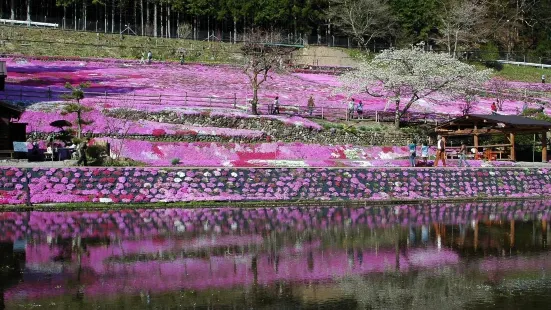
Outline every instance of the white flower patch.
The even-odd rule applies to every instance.
[[[144,151],[141,153],[141,157],[145,159],[154,160],[158,160],[160,159],[158,155],[152,152]]]
[[[352,161],[348,163],[354,167],[371,167],[374,165],[369,161]]]
[[[100,199],[99,197],[99,202],[102,203],[110,203],[114,201],[110,198],[102,197]]]
[[[181,178],[175,178],[174,181],[175,183],[179,183],[183,181],[182,180]]]
[[[178,171],[180,172],[177,172],[178,177],[182,178],[186,176],[185,172],[181,171]]]
[[[210,177],[212,174],[209,172],[205,172],[203,175],[206,177]]]
[[[302,160],[249,160],[248,162],[252,164],[256,164],[261,166],[280,167],[302,167],[309,166]]]
[[[361,149],[357,148],[353,148],[349,149],[345,149],[344,152],[344,153],[347,159],[361,159],[365,158],[365,152]],[[364,156],[362,156],[363,154]]]
[[[152,184],[150,183],[144,183],[144,188],[151,188],[152,186]]]
[[[380,158],[378,159],[382,159],[385,160],[383,159],[391,160],[396,158],[397,157],[396,154],[392,153],[388,153],[380,152],[378,156]]]
[[[235,178],[236,177],[239,175],[235,172],[233,172],[232,171],[231,176]]]

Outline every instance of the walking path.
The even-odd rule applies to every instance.
[[[244,167],[234,166],[229,167],[221,166],[182,166],[151,166],[148,168],[165,169],[173,169],[177,168],[194,169],[201,169],[205,168],[210,169],[236,168],[257,169],[270,169],[277,168],[282,169],[305,168],[318,169],[316,168],[337,169],[355,169],[378,168],[398,168],[409,169],[428,168],[426,167],[417,167],[389,166],[316,166],[298,165],[294,166],[290,165],[286,166],[242,166]],[[0,167],[29,168],[69,168],[78,167],[75,161],[55,161],[29,162],[25,160],[0,160]],[[521,167],[525,168],[540,167],[551,167],[551,163],[533,162],[514,162],[512,166],[492,166],[470,167],[473,168],[502,168]],[[437,168],[458,168],[458,166],[450,166],[446,167],[440,166]],[[359,160],[350,160],[350,162],[364,162]],[[118,166],[112,168],[128,168]],[[103,166],[103,168],[109,167],[111,166]]]

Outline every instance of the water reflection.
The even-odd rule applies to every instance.
[[[384,207],[302,207],[246,209],[174,209],[71,212],[0,212],[0,307],[91,308],[193,307],[280,308],[336,307],[347,308],[448,308],[510,306],[512,300],[522,305],[523,299],[532,306],[545,301],[551,286],[546,270],[551,269],[551,262],[547,244],[550,234],[548,223],[551,216],[551,203],[542,200],[500,203],[412,205]]]

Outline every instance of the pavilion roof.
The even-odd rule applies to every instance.
[[[549,122],[521,116],[515,115],[495,115],[469,114],[449,121],[441,124],[436,127],[436,131],[441,134],[458,135],[483,134],[498,134],[506,132],[531,133],[547,131],[551,129],[551,123]]]

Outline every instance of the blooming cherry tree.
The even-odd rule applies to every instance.
[[[482,86],[490,78],[491,69],[478,70],[473,66],[462,62],[445,53],[426,52],[419,46],[411,49],[391,50],[384,51],[371,60],[362,62],[356,70],[345,73],[340,79],[342,84],[341,90],[350,95],[366,92],[371,96],[387,98],[395,103],[395,127],[399,127],[401,117],[409,110],[411,106],[421,99],[434,99],[438,95],[457,95]]]

